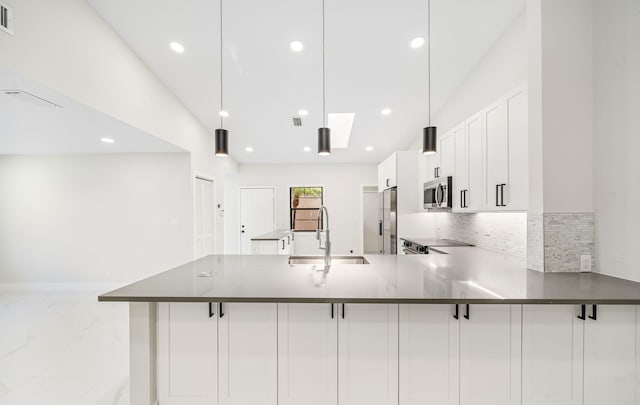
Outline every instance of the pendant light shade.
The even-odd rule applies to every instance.
[[[437,136],[436,135],[437,130],[436,127],[427,127],[422,130],[422,152],[426,155],[433,155],[436,151]]]
[[[215,156],[228,156],[228,131],[225,129],[215,129]]]
[[[330,135],[330,129],[326,127],[318,128],[318,155],[326,156],[331,154]]]

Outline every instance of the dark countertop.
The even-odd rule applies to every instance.
[[[292,233],[292,231],[290,230],[277,230],[272,232],[271,232],[257,236],[251,238],[252,241],[258,240],[271,241],[276,241]]]
[[[596,273],[542,273],[525,269],[525,259],[506,256],[475,247],[442,247],[448,255],[364,255],[371,264],[357,265],[334,264],[328,273],[316,270],[310,265],[287,265],[288,256],[212,255],[145,279],[100,296],[99,301],[184,302],[273,302],[364,303],[461,303],[596,304],[640,304],[640,283],[633,282]],[[201,277],[201,273],[210,273],[210,277]]]

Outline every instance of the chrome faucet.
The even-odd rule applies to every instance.
[[[318,210],[317,214],[318,226],[316,232],[316,238],[319,242],[319,249],[325,251],[324,257],[324,261],[325,269],[328,269],[331,263],[331,246],[329,228],[329,224],[328,211],[325,206],[321,206]],[[321,232],[325,234],[324,245],[321,236]],[[326,228],[324,225],[325,219],[326,217]]]

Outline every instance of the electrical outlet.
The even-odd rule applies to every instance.
[[[590,272],[591,270],[592,264],[591,255],[581,255],[580,258],[580,271],[583,272]]]

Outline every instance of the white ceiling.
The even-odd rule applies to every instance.
[[[127,125],[122,122],[58,94],[23,78],[4,69],[0,69],[0,90],[22,90],[60,106],[52,108],[42,107],[0,92],[0,122],[2,126],[0,133],[0,154],[54,154],[99,153],[160,152],[180,152],[185,150]],[[115,143],[109,144],[101,142],[102,137],[113,138]]]
[[[330,157],[317,157],[317,128],[322,125],[322,0],[228,0],[223,3],[223,67],[224,109],[231,114],[223,122],[230,134],[230,153],[240,163],[371,162],[379,162],[392,151],[404,147],[419,135],[427,122],[427,48],[411,49],[408,42],[417,35],[427,35],[427,0],[326,0],[326,113],[356,113],[348,149],[334,150]],[[166,0],[88,0],[114,29],[173,92],[212,131],[219,127],[220,51],[219,0],[170,1]],[[441,106],[525,5],[525,0],[432,0],[432,102],[434,111]],[[293,127],[292,118],[300,108],[309,110],[302,127]],[[305,48],[301,53],[293,53],[288,46],[293,39],[301,41]],[[184,44],[185,52],[179,55],[169,49],[171,40]],[[390,107],[391,114],[383,117],[379,110]],[[311,146],[312,152],[303,152],[303,146]],[[374,146],[373,152],[365,152],[365,146]],[[251,154],[243,149],[248,146],[254,147]]]

